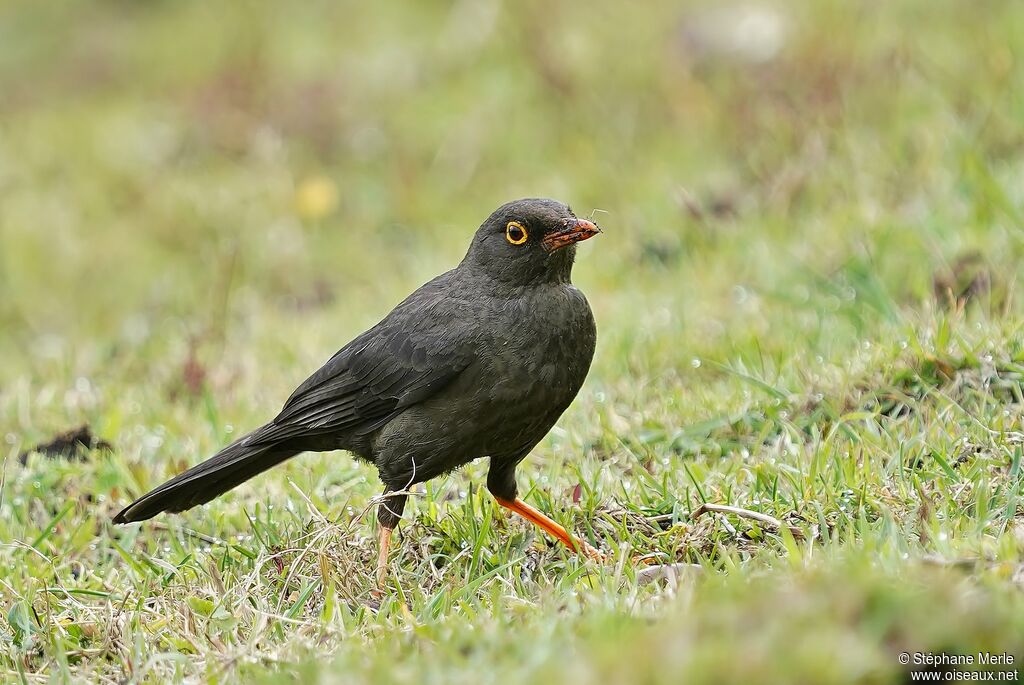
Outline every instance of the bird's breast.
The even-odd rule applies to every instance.
[[[384,455],[377,465],[390,464],[388,454],[401,455],[395,463],[405,464],[405,459],[417,459],[416,479],[429,478],[480,457],[519,458],[544,436],[580,390],[590,366],[596,339],[595,324],[587,301],[576,288],[565,286],[520,297],[500,299],[453,297],[450,303],[462,302],[456,324],[473,342],[472,362],[438,394],[412,407],[390,422],[374,439],[373,451]],[[404,476],[391,474],[401,482]]]
[[[492,313],[493,320],[487,323],[487,329],[491,332],[479,357],[484,373],[485,383],[481,384],[482,402],[502,404],[515,414],[520,413],[525,417],[547,417],[552,411],[560,414],[577,393],[590,367],[596,340],[596,330],[589,305],[581,293],[571,286],[558,286],[525,297],[510,299]]]

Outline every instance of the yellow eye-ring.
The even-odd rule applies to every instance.
[[[526,242],[528,235],[524,226],[518,222],[512,221],[507,224],[506,229],[506,238],[509,243],[515,245],[520,245]]]

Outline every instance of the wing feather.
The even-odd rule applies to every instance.
[[[303,428],[317,432],[341,432],[365,433],[376,429],[405,408],[428,399],[450,383],[472,363],[475,357],[474,342],[459,335],[459,320],[466,315],[457,304],[444,302],[444,279],[450,275],[445,274],[414,293],[377,325],[345,346],[293,393],[272,423],[283,428]]]

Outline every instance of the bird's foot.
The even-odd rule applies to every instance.
[[[582,540],[578,540],[577,543],[579,547],[579,553],[591,560],[601,563],[607,562],[607,556],[602,552],[588,543]]]
[[[520,499],[508,500],[496,497],[496,501],[502,506],[518,514],[536,525],[560,541],[571,550],[575,551],[595,561],[602,562],[606,560],[606,556],[601,552],[581,539],[576,539],[559,524],[540,511]]]

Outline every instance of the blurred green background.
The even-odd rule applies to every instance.
[[[0,501],[7,677],[22,679],[230,677],[235,659],[261,672],[317,654],[310,641],[341,651],[342,680],[378,677],[470,682],[490,663],[494,678],[569,672],[621,645],[630,664],[652,639],[668,653],[710,656],[645,666],[647,682],[730,678],[849,682],[857,664],[872,682],[897,677],[891,650],[914,642],[912,625],[929,623],[929,648],[988,645],[1014,633],[1020,452],[1009,432],[1019,428],[1022,308],[1016,293],[1024,239],[1024,5],[1017,0],[644,2],[262,2],[10,0],[0,5],[0,427],[6,459]],[[434,483],[412,504],[396,580],[414,593],[373,605],[370,577],[357,562],[344,581],[317,575],[340,555],[372,556],[364,520],[312,556],[288,557],[287,576],[252,585],[279,551],[308,545],[309,504],[334,519],[357,514],[379,489],[373,470],[341,455],[305,456],[206,508],[144,528],[113,529],[105,522],[123,503],[273,415],[296,384],[413,289],[460,260],[476,227],[497,205],[522,196],[553,196],[599,222],[606,232],[581,247],[573,280],[590,298],[600,329],[594,368],[576,404],[519,472],[522,489],[604,543],[619,571],[588,576],[576,562],[509,531],[469,486],[481,482],[482,465]],[[831,531],[824,569],[798,570],[819,548],[755,532],[739,545],[727,527],[646,533],[591,524],[612,510],[678,522],[705,500],[795,515]],[[744,590],[747,579],[770,571],[805,589],[807,611],[757,642],[746,660],[733,660],[730,634],[776,590]],[[717,575],[707,601],[674,611],[674,590],[636,590],[625,560],[652,550]],[[922,575],[905,560],[934,554],[994,559],[1007,565],[983,591]],[[79,463],[26,455],[29,448],[81,423],[112,446]],[[403,672],[384,651],[360,652],[382,634],[419,645]],[[822,641],[787,665],[772,659],[788,640],[785,627]],[[950,596],[962,599],[960,636],[928,613]],[[235,541],[247,552],[213,551],[190,531]],[[481,653],[455,647],[487,625]],[[707,634],[679,628],[689,615],[712,622]],[[632,628],[639,612],[666,641]],[[613,667],[592,677],[622,683],[629,675]],[[237,593],[230,627],[214,619]],[[837,609],[828,592],[841,584],[849,593]],[[463,618],[424,629],[438,615]],[[838,644],[850,662],[828,660]]]
[[[595,210],[609,234],[583,251],[578,278],[602,315],[603,352],[627,352],[654,368],[645,340],[678,323],[705,331],[685,353],[697,356],[757,333],[747,317],[764,315],[750,301],[792,299],[808,320],[794,321],[809,346],[829,353],[859,322],[833,321],[822,331],[819,278],[837,282],[840,302],[846,281],[868,277],[899,302],[927,296],[935,269],[970,248],[1016,263],[1020,244],[1006,230],[1020,220],[1021,68],[1012,39],[1024,26],[1014,3],[904,2],[725,4],[646,3],[642,11],[623,4],[331,3],[68,2],[6,3],[0,30],[0,204],[5,382],[19,375],[42,339],[62,354],[81,354],[77,341],[102,339],[105,354],[219,331],[235,346],[276,336],[291,349],[330,326],[329,349],[385,311],[395,297],[459,260],[470,233],[494,207],[512,198],[534,195],[562,198],[584,216]],[[676,350],[659,350],[667,367],[682,357]]]

